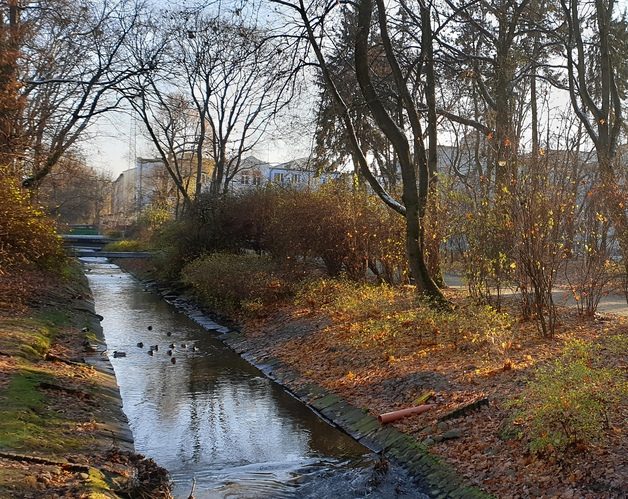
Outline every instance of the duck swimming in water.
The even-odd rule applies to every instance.
[[[174,357],[171,358],[171,363],[174,364],[176,363],[176,358]]]
[[[137,345],[138,346],[136,347],[143,348],[144,345],[143,342],[138,342]]]
[[[167,353],[167,355],[172,356],[173,353],[172,350],[168,350]]]

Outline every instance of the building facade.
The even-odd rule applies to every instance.
[[[252,156],[243,159],[240,170],[230,183],[230,188],[234,193],[270,185],[276,185],[298,189],[315,189],[328,182],[341,176],[338,172],[318,172],[312,167],[311,162],[308,158],[301,158],[287,162],[274,164],[262,161]]]

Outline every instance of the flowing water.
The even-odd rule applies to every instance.
[[[104,318],[102,325],[124,406],[134,437],[136,451],[153,459],[171,473],[176,497],[188,497],[193,478],[196,482],[195,497],[282,498],[424,497],[404,472],[392,468],[383,475],[379,470],[379,458],[345,434],[331,426],[219,341],[215,333],[208,331],[159,297],[145,290],[139,282],[116,266],[103,259],[84,259],[97,310]],[[113,358],[113,350],[126,352],[126,357]],[[149,355],[150,345],[158,345],[159,350]]]

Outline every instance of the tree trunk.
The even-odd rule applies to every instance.
[[[446,301],[440,290],[430,275],[425,261],[422,218],[425,213],[429,184],[429,171],[421,136],[417,134],[417,123],[413,123],[413,130],[416,147],[414,153],[416,162],[419,167],[420,177],[418,186],[415,164],[411,156],[410,146],[404,130],[400,129],[391,117],[376,92],[370,77],[368,55],[368,39],[373,9],[372,0],[360,0],[358,7],[358,26],[355,49],[355,62],[357,79],[370,111],[378,126],[390,141],[396,153],[400,165],[403,187],[402,201],[405,207],[406,231],[406,248],[410,270],[418,292],[439,302]],[[380,29],[385,47],[387,40],[387,28],[381,19],[386,13],[380,11]],[[397,63],[388,45],[386,54],[394,72],[399,71]],[[398,91],[402,94],[409,94],[405,85],[400,88],[399,77],[395,74]],[[404,96],[404,103],[407,107],[410,103]],[[417,113],[415,108],[408,111]]]

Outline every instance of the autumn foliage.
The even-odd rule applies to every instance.
[[[167,256],[163,262],[168,269],[179,269],[203,253],[252,251],[270,256],[276,264],[286,267],[297,267],[307,263],[321,266],[329,276],[345,275],[354,280],[364,279],[369,273],[384,282],[395,283],[408,281],[403,232],[403,220],[384,206],[373,196],[340,182],[327,184],[315,191],[289,189],[274,187],[216,198],[210,197],[200,200],[192,213],[185,219],[165,226],[161,232],[161,246],[165,246]]]
[[[0,309],[11,308],[21,308],[35,291],[44,287],[47,279],[45,271],[60,271],[63,267],[65,255],[61,241],[56,232],[54,221],[44,214],[42,209],[31,202],[29,195],[18,186],[17,180],[9,176],[0,176]]]
[[[56,231],[55,222],[46,215],[42,209],[32,203],[28,192],[21,189],[15,179],[5,175],[0,182],[0,274],[15,269],[19,266],[34,266],[48,269],[56,267],[65,257],[61,241]]]

